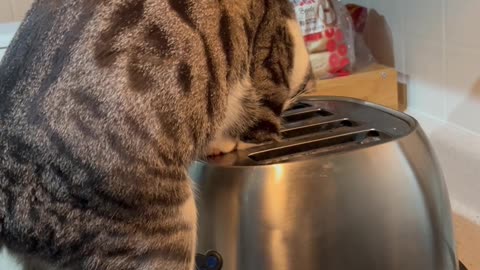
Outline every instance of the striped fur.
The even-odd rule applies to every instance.
[[[192,270],[196,236],[196,215],[192,187],[187,175],[187,168],[194,159],[210,150],[216,152],[231,151],[238,147],[240,138],[252,144],[271,139],[277,135],[281,111],[302,89],[309,77],[308,66],[303,43],[298,41],[293,12],[288,0],[36,0],[0,64],[0,241],[30,269],[43,270],[45,265],[57,269],[88,270],[165,269]]]

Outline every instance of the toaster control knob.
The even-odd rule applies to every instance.
[[[220,270],[222,269],[223,261],[221,256],[218,252],[214,251],[210,251],[205,254],[205,255],[201,254],[197,254],[195,259],[196,269],[197,270]]]

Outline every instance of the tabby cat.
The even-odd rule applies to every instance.
[[[0,238],[3,246],[18,257],[27,269],[86,269],[124,270],[128,269],[193,270],[196,239],[196,213],[193,188],[186,171],[194,159],[204,154],[226,152],[254,143],[275,139],[279,132],[280,115],[305,88],[310,80],[311,70],[300,29],[289,0],[36,0],[2,60],[0,71]]]

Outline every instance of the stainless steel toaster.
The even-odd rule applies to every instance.
[[[450,204],[441,171],[427,139],[416,120],[404,114],[362,101],[340,98],[310,98],[303,100],[283,115],[284,122],[281,141],[267,143],[254,148],[196,162],[191,168],[190,174],[198,189],[197,205],[199,214],[197,269],[206,270],[380,270],[458,270],[453,233]]]

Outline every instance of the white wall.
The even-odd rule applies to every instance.
[[[0,0],[0,23],[4,22],[17,21],[21,20],[24,16],[25,13],[29,8],[33,0]]]
[[[376,37],[380,19],[376,19],[369,27],[367,39],[375,41],[375,49],[383,44],[393,44],[392,53],[394,60],[391,64],[404,74],[403,78],[408,84],[408,111],[418,119],[430,137],[444,169],[454,210],[480,224],[480,47],[480,0],[342,0],[364,5],[370,8],[385,18],[387,33]],[[377,53],[382,59],[389,59],[383,56],[384,50]]]
[[[1,251],[0,249],[0,269],[5,270],[22,270],[23,266],[22,268],[17,262],[15,257],[11,256],[11,254],[7,253],[6,249],[2,249]]]
[[[21,21],[26,13],[30,7],[33,0],[0,0],[0,59],[2,58],[5,52],[5,49],[8,44],[8,42],[11,38],[12,32],[12,27],[11,22],[16,22]],[[16,28],[16,25],[13,25],[13,28]]]

